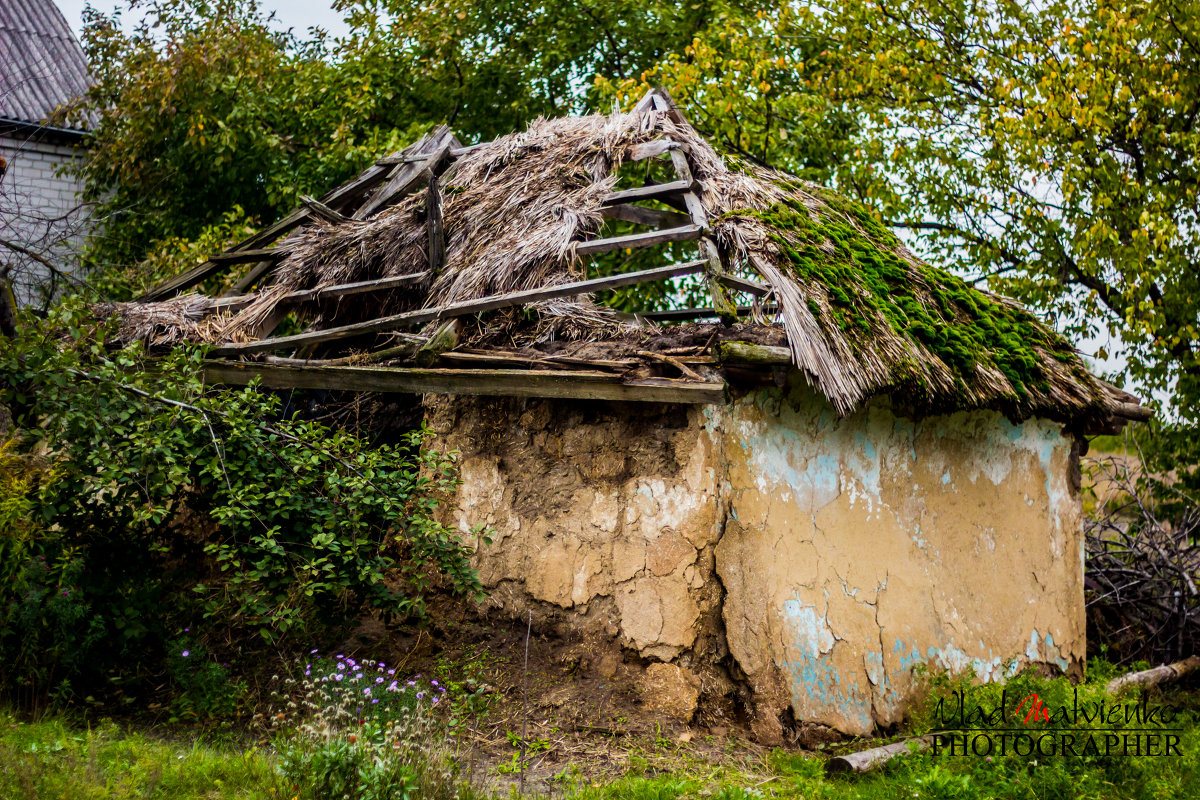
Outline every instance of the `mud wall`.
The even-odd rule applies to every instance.
[[[852,734],[900,719],[916,665],[973,670],[985,680],[1001,679],[1028,662],[1046,662],[1077,671],[1084,656],[1081,530],[1075,458],[1060,425],[1035,419],[1016,426],[993,412],[968,412],[913,421],[893,412],[886,397],[839,421],[826,401],[802,386],[756,391],[725,406],[681,406],[474,398],[428,398],[427,417],[443,448],[461,451],[457,520],[462,530],[483,521],[493,527],[493,542],[476,550],[476,566],[496,605],[518,612],[531,599],[574,611],[582,627],[612,636],[647,660],[673,661],[701,673],[722,659],[751,690],[758,734],[775,739],[789,707],[797,720],[827,724]]]

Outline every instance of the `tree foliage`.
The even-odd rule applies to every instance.
[[[1043,4],[874,0],[864,4],[787,5],[749,29],[716,26],[682,53],[666,58],[645,80],[663,82],[736,147],[792,170],[807,168],[806,147],[833,147],[840,129],[851,132],[846,148],[834,147],[827,182],[869,204],[889,223],[912,232],[911,241],[928,256],[1050,313],[1067,333],[1080,338],[1107,331],[1124,341],[1131,375],[1142,389],[1174,388],[1178,410],[1194,420],[1200,413],[1200,367],[1198,187],[1200,183],[1200,6],[1187,0],[1093,0]],[[620,87],[627,98],[645,88],[645,84]]]
[[[136,264],[156,240],[172,237],[192,238],[236,207],[261,225],[293,207],[300,192],[319,193],[342,181],[380,154],[416,137],[423,124],[394,103],[390,86],[378,82],[387,69],[368,53],[344,52],[321,35],[306,43],[274,29],[253,0],[155,0],[137,7],[148,13],[132,34],[123,33],[117,21],[89,9],[83,41],[97,81],[85,105],[100,118],[90,141],[90,158],[81,165],[88,194],[108,220],[91,258],[106,267]]]
[[[339,5],[352,27],[348,36],[335,40],[319,32],[307,38],[278,31],[255,0],[130,0],[145,19],[131,34],[123,33],[116,18],[90,11],[83,40],[98,83],[83,106],[98,115],[89,161],[82,167],[87,191],[109,221],[89,256],[97,266],[125,268],[140,261],[162,238],[192,239],[236,209],[261,226],[292,209],[300,193],[320,196],[380,156],[409,143],[435,124],[449,123],[465,141],[485,140],[520,129],[533,117],[581,111],[595,98],[592,76],[635,77],[669,53],[683,48],[724,5],[710,0],[681,5],[653,0],[594,0],[566,5],[456,0],[429,3],[400,0],[342,0]]]

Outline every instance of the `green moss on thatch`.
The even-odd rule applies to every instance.
[[[825,312],[858,356],[884,325],[902,337],[915,342],[946,365],[961,391],[976,383],[980,365],[993,367],[1009,381],[1018,401],[1026,401],[1033,390],[1042,395],[1050,391],[1049,377],[1042,358],[1049,356],[1072,370],[1087,371],[1072,346],[1027,311],[977,290],[948,272],[899,255],[900,242],[868,211],[833,194],[820,193],[825,207],[812,211],[794,197],[763,211],[743,210],[735,213],[760,219],[775,231],[772,238],[780,247],[795,278],[824,295],[825,306],[809,295],[809,310]],[[921,370],[900,364],[895,375],[899,382],[920,382]]]

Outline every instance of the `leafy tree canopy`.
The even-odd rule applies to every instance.
[[[193,239],[236,209],[259,225],[290,211],[300,193],[317,195],[344,181],[380,154],[408,144],[436,123],[448,123],[467,141],[484,140],[519,129],[536,116],[581,111],[595,95],[591,76],[635,77],[668,54],[686,47],[723,5],[709,1],[681,5],[650,0],[598,0],[569,4],[457,0],[429,3],[404,0],[342,0],[339,6],[352,26],[348,36],[336,40],[319,33],[307,41],[275,29],[255,0],[130,0],[146,17],[133,34],[122,33],[117,19],[90,10],[83,40],[98,82],[86,105],[100,117],[83,175],[91,198],[98,201],[108,224],[90,256],[106,268],[137,263],[163,238]]]
[[[888,223],[907,230],[922,253],[1050,313],[1069,334],[1084,338],[1105,329],[1125,341],[1131,376],[1142,389],[1171,389],[1184,420],[1200,418],[1200,269],[1200,227],[1197,219],[1200,166],[1200,6],[1187,0],[1092,0],[1043,4],[874,0],[866,3],[786,5],[747,28],[731,18],[716,24],[684,50],[665,59],[641,81],[610,82],[606,89],[627,99],[654,82],[666,85],[730,144],[786,168],[801,171],[834,140],[821,134],[854,119],[846,157],[826,158],[828,183],[876,208]]]

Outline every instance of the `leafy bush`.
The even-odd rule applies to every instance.
[[[482,591],[468,563],[469,548],[438,517],[439,498],[458,483],[452,458],[428,448],[428,430],[413,431],[396,444],[372,445],[351,431],[334,429],[285,412],[280,397],[249,388],[235,391],[206,388],[201,379],[203,350],[186,347],[153,361],[137,346],[113,352],[104,344],[108,332],[75,303],[65,305],[18,340],[0,342],[0,401],[11,409],[18,433],[2,452],[0,508],[8,524],[0,538],[0,575],[13,578],[0,605],[0,680],[9,689],[21,681],[36,683],[43,698],[53,686],[71,694],[115,688],[161,670],[169,637],[184,627],[194,627],[211,650],[233,651],[256,640],[281,645],[299,631],[308,639],[365,611],[402,617],[423,615],[425,595],[435,584],[466,595]],[[14,459],[43,465],[24,480],[7,478]]]

